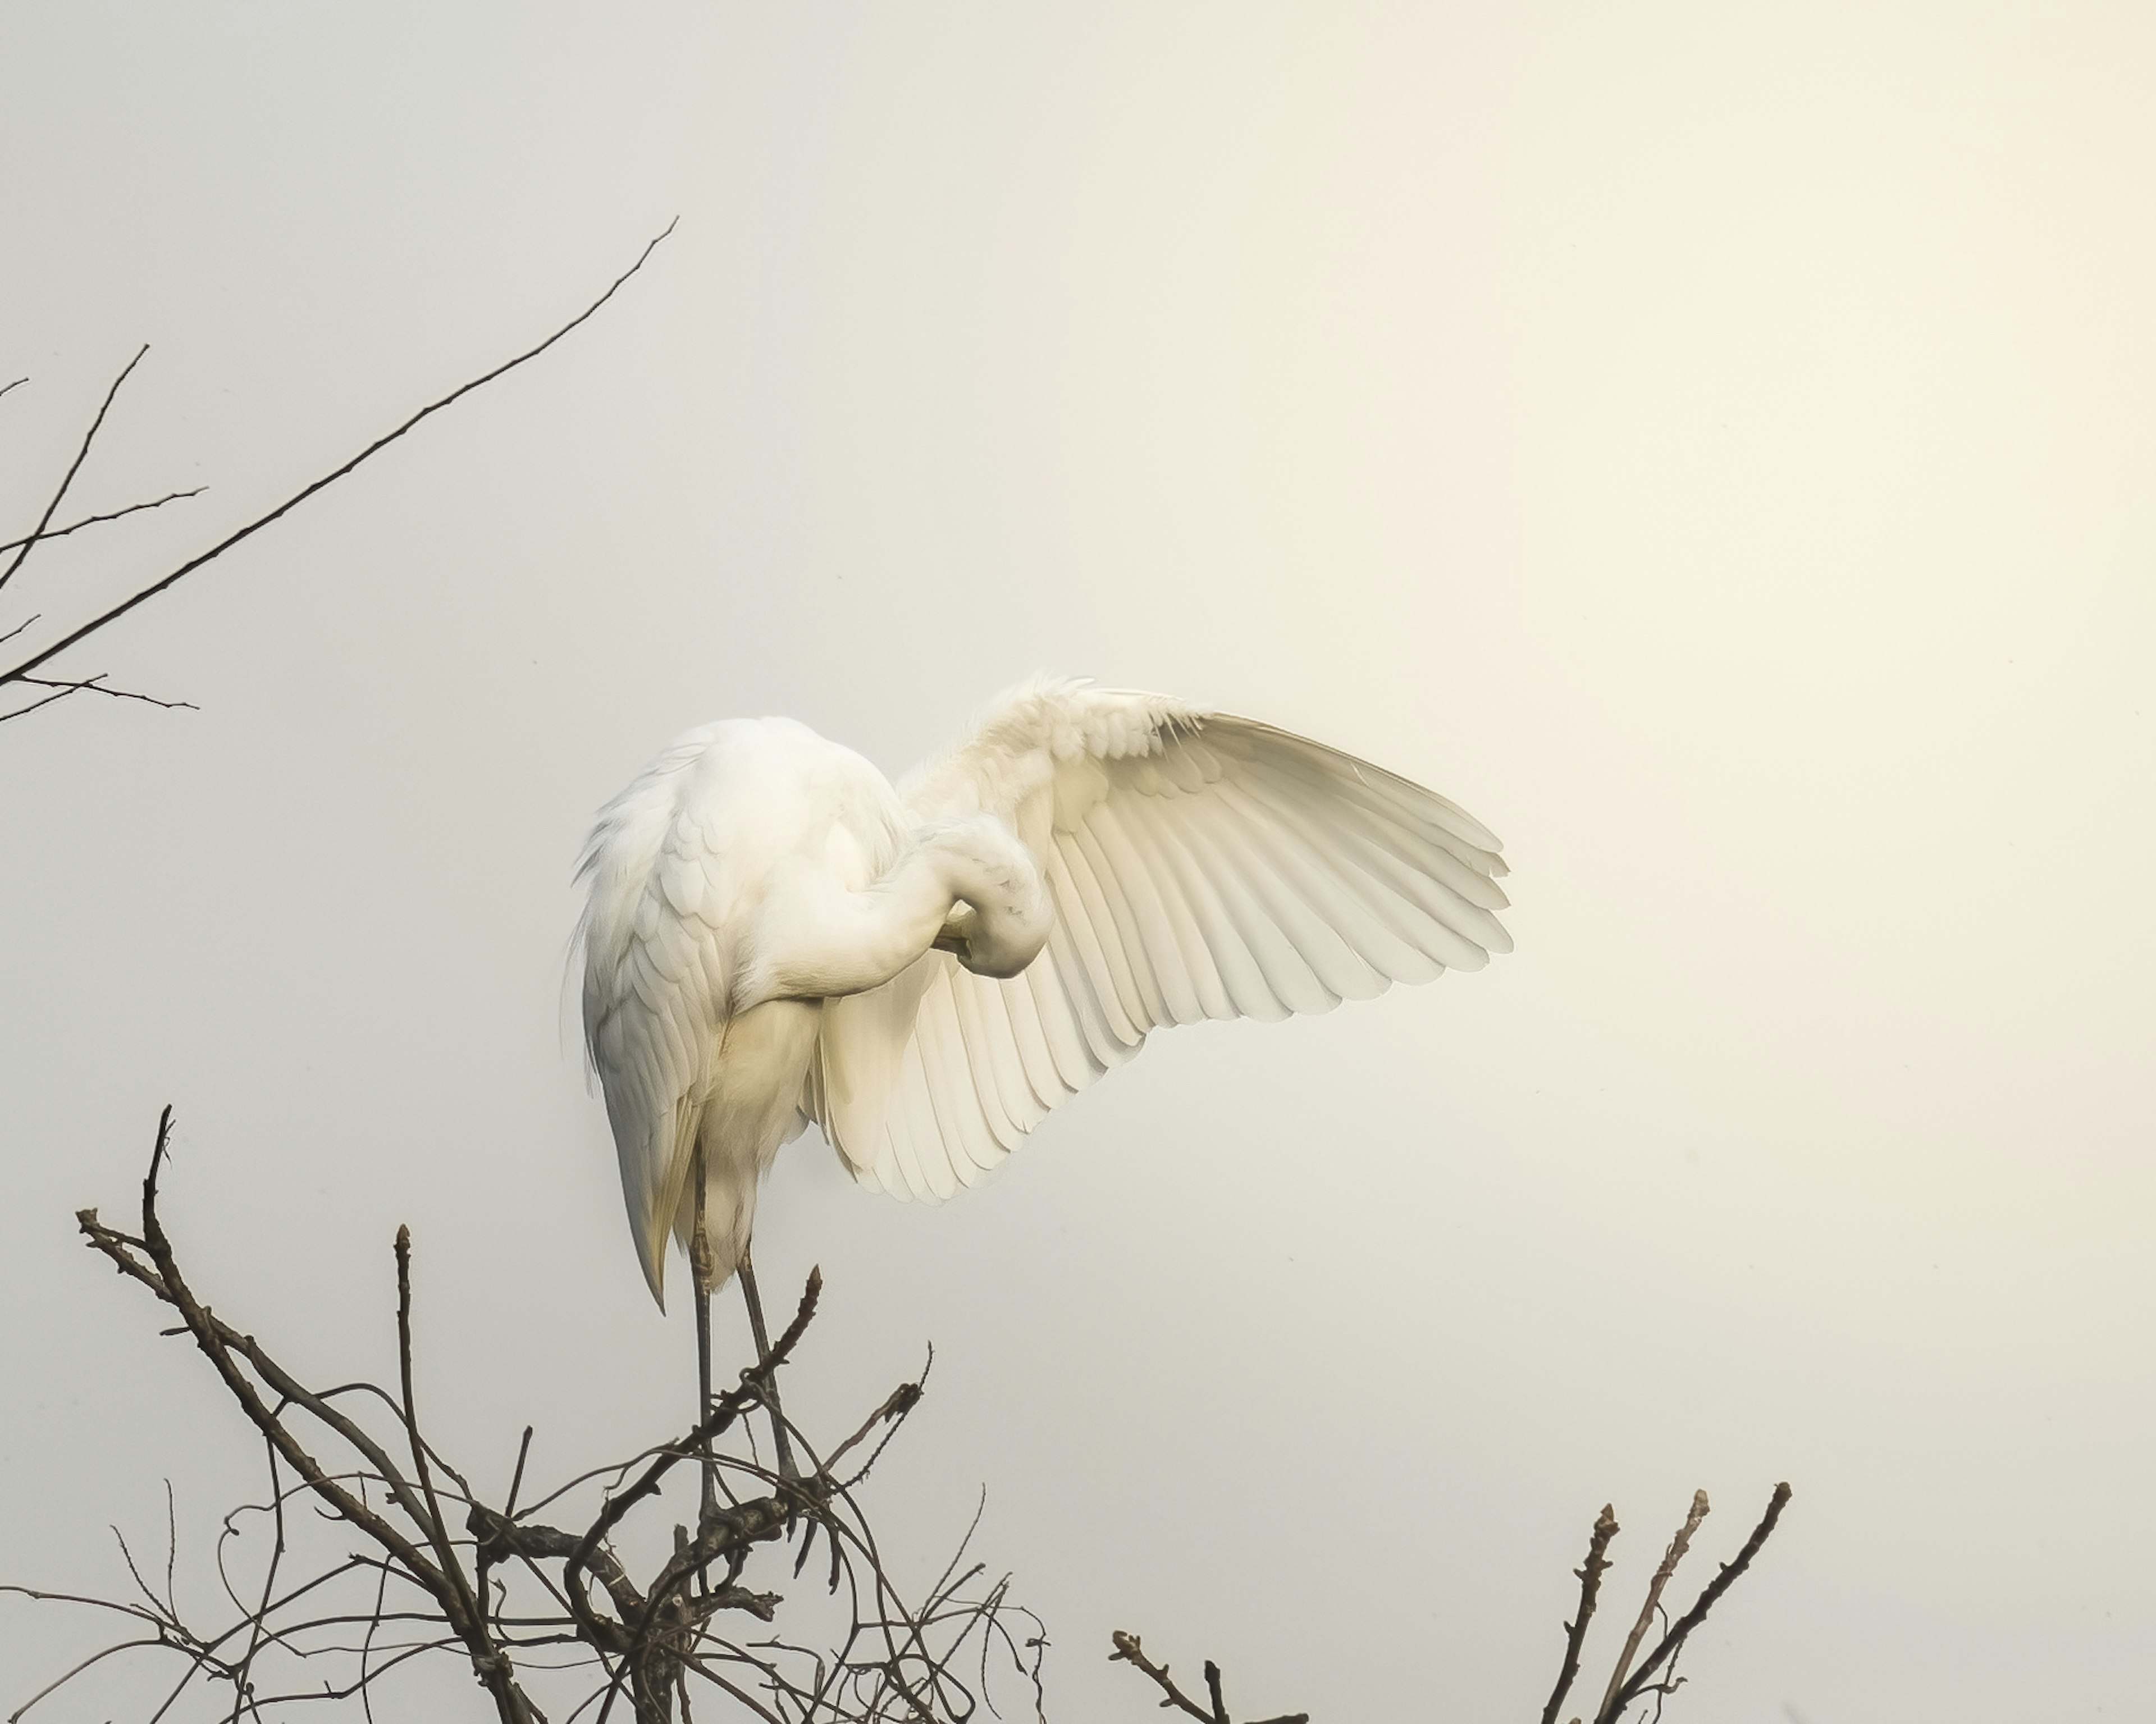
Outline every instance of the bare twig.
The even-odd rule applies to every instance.
[[[424,1525],[424,1504],[380,1446],[357,1427],[277,1367],[255,1342],[211,1315],[194,1296],[181,1275],[174,1255],[157,1215],[157,1183],[170,1137],[173,1114],[168,1106],[161,1115],[151,1166],[143,1184],[143,1247],[151,1261],[143,1265],[121,1238],[102,1226],[93,1209],[80,1213],[77,1222],[93,1245],[179,1311],[189,1331],[248,1416],[338,1516],[361,1528],[432,1591],[447,1593],[446,1582],[427,1557],[401,1532],[326,1472],[266,1403],[241,1365],[243,1361],[284,1399],[304,1407],[361,1450],[400,1506],[415,1524]]]
[[[1206,1724],[1230,1724],[1221,1696],[1219,1671],[1210,1660],[1204,1665],[1210,1706],[1202,1706],[1187,1696],[1173,1680],[1166,1665],[1156,1665],[1144,1654],[1139,1636],[1118,1629],[1111,1634],[1111,1661],[1129,1662],[1162,1690],[1164,1697],[1159,1704],[1162,1710],[1177,1710]],[[1256,1724],[1309,1724],[1307,1713],[1295,1713],[1263,1721],[1256,1721]]]
[[[535,345],[422,408],[345,461],[194,557],[11,667],[0,670],[0,686],[23,680],[56,656],[104,629],[278,520],[324,489],[333,485],[428,418],[544,352],[595,315],[640,270],[654,249],[670,234],[675,223],[670,224],[646,244],[636,260],[583,310]],[[27,543],[21,546],[0,582],[3,586],[45,530],[105,413],[102,408],[74,464]],[[128,373],[123,372],[105,399],[105,408]]]
[[[1555,1724],[1563,1701],[1578,1674],[1582,1649],[1595,1605],[1602,1574],[1610,1566],[1604,1553],[1620,1528],[1614,1515],[1614,1506],[1605,1504],[1593,1528],[1586,1558],[1581,1568],[1574,1572],[1580,1583],[1579,1603],[1573,1621],[1567,1624],[1567,1644],[1558,1679],[1543,1714],[1542,1724]]]
[[[71,684],[60,687],[59,691],[44,696],[27,705],[0,715],[0,723],[23,717],[44,707],[54,704],[76,692],[80,692],[82,685]]]
[[[1696,1491],[1686,1518],[1674,1537],[1650,1583],[1640,1612],[1616,1662],[1598,1712],[1597,1721],[1614,1719],[1616,1699],[1623,1687],[1633,1658],[1652,1624],[1664,1589],[1688,1549],[1691,1539],[1710,1509],[1706,1491]]]
[[[65,537],[89,527],[116,521],[133,514],[157,509],[170,502],[191,498],[202,494],[206,488],[198,486],[187,490],[171,492],[157,498],[132,504],[115,511],[85,516],[62,527],[35,531],[22,538],[0,543],[0,552],[11,551]]]
[[[398,1336],[402,1410],[416,1475],[426,1506],[425,1527],[438,1560],[461,1609],[450,1620],[475,1643],[475,1661],[491,1657],[494,1650],[488,1639],[481,1610],[452,1546],[428,1465],[427,1446],[422,1439],[415,1408],[411,1321],[410,1239],[408,1226],[400,1224],[394,1243],[398,1287]]]
[[[71,693],[88,691],[118,699],[134,700],[167,710],[199,710],[190,701],[162,700],[142,693],[106,686],[105,680],[110,673],[100,673],[89,678],[70,680],[49,680],[29,675],[18,680],[25,685],[54,690],[59,692],[26,706],[0,715],[0,721],[19,716]]]
[[[1216,1663],[1208,1659],[1203,1667],[1210,1702],[1213,1724],[1230,1724],[1223,1695],[1221,1673]]]
[[[0,573],[0,588],[4,588],[27,558],[34,546],[43,536],[81,467],[116,395],[149,349],[145,343],[116,377],[70,463],[30,535],[11,546],[16,553]]]
[[[280,1487],[275,1447],[265,1444],[271,1485],[271,1500],[275,1518],[275,1544],[265,1573],[259,1603],[247,1615],[249,1639],[235,1675],[233,1709],[228,1724],[238,1724],[242,1711],[252,1696],[249,1679],[269,1625],[269,1614],[278,1570],[287,1548],[284,1511],[284,1493]],[[172,1594],[172,1575],[168,1566],[167,1593]]]

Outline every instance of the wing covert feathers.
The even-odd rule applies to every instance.
[[[603,808],[579,860],[576,878],[589,890],[577,938],[583,957],[583,1018],[587,1052],[602,1081],[635,1243],[651,1291],[662,1301],[664,1251],[669,1227],[681,1198],[713,1058],[726,1018],[727,981],[715,932],[723,918],[721,858],[690,793],[711,734],[708,729],[681,737]]]
[[[956,749],[911,773],[899,790],[914,823],[991,812],[1010,823],[1043,865],[1056,913],[1047,947],[1022,975],[1003,982],[974,975],[936,951],[886,988],[828,1004],[821,1044],[817,1116],[859,1179],[901,1197],[937,1201],[983,1178],[1049,1112],[1135,1054],[1153,1029],[1204,1020],[1312,1014],[1452,968],[1477,969],[1512,942],[1494,912],[1506,906],[1498,839],[1454,803],[1379,767],[1272,726],[1154,695],[1039,680],[1002,696]]]

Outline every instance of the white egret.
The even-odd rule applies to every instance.
[[[937,1201],[983,1179],[1048,1112],[1137,1054],[1151,1029],[1199,1020],[1317,1013],[1508,950],[1498,839],[1444,797],[1316,741],[1163,696],[1043,679],[1000,696],[961,744],[894,787],[860,756],[786,718],[719,721],[680,736],[601,811],[578,867],[590,893],[580,928],[586,1040],[605,1094],[634,1239],[651,1293],[662,1301],[667,1235],[684,1244],[695,1271],[706,1386],[709,1292],[740,1270],[761,1350],[767,1350],[748,1255],[759,1182],[780,1147],[815,1122],[857,1181],[900,1197]]]

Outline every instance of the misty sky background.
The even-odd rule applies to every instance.
[[[1,1577],[76,1590],[124,1584],[107,1521],[155,1541],[169,1475],[195,1547],[259,1476],[259,1450],[199,1358],[74,1236],[75,1208],[128,1214],[160,1105],[180,1115],[167,1217],[210,1301],[322,1380],[393,1370],[391,1234],[417,1237],[424,1394],[439,1444],[498,1491],[529,1419],[536,1476],[562,1477],[682,1424],[693,1357],[687,1314],[650,1306],[562,1001],[573,855],[594,808],[677,731],[727,714],[791,713],[896,773],[1037,669],[1167,690],[1320,736],[1455,797],[1507,839],[1515,956],[1316,1020],[1185,1029],[1051,1119],[988,1186],[934,1210],[855,1191],[814,1135],[781,1157],[757,1233],[767,1298],[820,1262],[830,1287],[788,1404],[810,1427],[859,1416],[937,1344],[936,1377],[872,1496],[889,1547],[932,1574],[987,1486],[978,1549],[1049,1621],[1054,1716],[1143,1718],[1152,1697],[1102,1655],[1116,1626],[1186,1669],[1218,1657],[1238,1706],[1352,1718],[1533,1716],[1548,1689],[1586,1529],[1605,1500],[1625,1526],[1610,1584],[1631,1599],[1697,1485],[1713,1496],[1697,1584],[1785,1477],[1797,1494],[1781,1533],[1691,1650],[1671,1718],[1834,1724],[2146,1716],[2156,1665],[2151,976],[2156,970],[2150,651],[2156,640],[2156,13],[2133,6],[1462,7],[76,4],[0,13],[0,537],[28,527],[113,372],[151,342],[74,496],[87,510],[200,483],[205,495],[41,552],[4,599],[56,626],[192,552],[573,313],[678,213],[680,228],[601,317],[67,661],[201,711],[77,698],[0,732]],[[18,1704],[92,1627],[0,1599],[0,1699]]]

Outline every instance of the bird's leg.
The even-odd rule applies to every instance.
[[[745,1245],[737,1267],[760,1367],[769,1364],[770,1347],[765,1320],[748,1248]],[[798,1478],[786,1431],[774,1376],[766,1380],[767,1404],[772,1420],[777,1470],[783,1479]]]
[[[696,1311],[699,1393],[697,1421],[700,1427],[708,1424],[713,1411],[711,1308],[713,1255],[706,1229],[706,1193],[701,1142],[696,1146],[690,1178],[695,1181],[694,1219],[690,1253]],[[706,1432],[701,1444],[701,1484],[699,1528],[706,1526],[716,1512],[717,1502],[716,1462],[710,1434]]]

